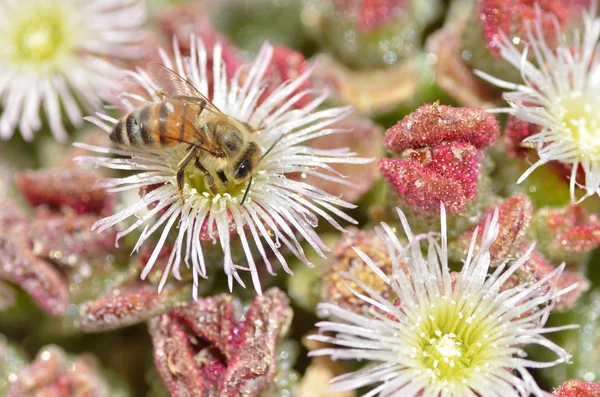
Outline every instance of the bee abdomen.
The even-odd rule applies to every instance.
[[[126,134],[124,130],[124,124],[123,119],[120,119],[114,127],[109,137],[111,141],[115,143],[120,146],[128,146],[128,141],[126,138]]]
[[[156,142],[152,134],[152,127],[150,119],[151,111],[150,106],[146,106],[140,110],[139,116],[140,132],[137,138],[141,138],[142,144],[145,146],[153,147],[156,146]]]
[[[128,147],[152,147],[156,146],[156,142],[150,130],[150,109],[147,105],[138,112],[133,112],[127,115],[125,118],[118,121],[110,135],[111,140],[121,146]]]

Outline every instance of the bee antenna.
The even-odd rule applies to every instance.
[[[280,143],[284,136],[284,134],[281,134],[277,139],[269,148],[261,157],[259,161],[259,162],[270,153],[277,144]]]
[[[279,143],[280,143],[284,136],[284,134],[281,134],[277,139],[261,157],[259,160],[259,162],[270,152],[271,152],[274,147]],[[243,205],[245,201],[250,190],[250,189],[253,179],[252,175],[251,175],[243,197],[241,202],[240,205]]]
[[[252,176],[250,176],[248,185],[247,186],[244,195],[240,204],[241,205],[243,205],[246,199],[250,189],[250,187],[252,183]]]

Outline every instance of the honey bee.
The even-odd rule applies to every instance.
[[[245,123],[224,114],[209,100],[180,75],[163,65],[153,63],[148,65],[148,73],[160,90],[158,94],[161,98],[160,102],[149,104],[134,110],[119,120],[110,135],[110,139],[122,148],[134,148],[138,150],[153,150],[169,148],[182,144],[189,145],[185,157],[179,162],[176,179],[179,192],[182,193],[186,167],[192,162],[205,176],[206,183],[211,192],[226,186],[231,182],[237,185],[249,181],[241,203],[244,203],[252,181],[252,176],[259,162],[281,138],[264,153],[256,141],[258,130]]]

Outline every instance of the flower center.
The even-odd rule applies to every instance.
[[[427,368],[431,369],[436,378],[447,380],[453,380],[460,376],[463,370],[470,367],[472,359],[472,354],[462,340],[453,333],[444,334],[441,330],[436,330],[433,337],[427,342],[423,348],[423,354],[424,362]]]
[[[54,65],[58,63],[62,55],[72,52],[77,43],[81,38],[81,31],[76,12],[60,2],[56,4],[51,4],[44,2],[31,2],[31,4],[19,6],[8,19],[10,23],[7,27],[9,39],[6,43],[9,57],[15,62],[22,64],[28,64],[36,67]]]
[[[34,60],[44,60],[50,58],[54,54],[62,39],[62,33],[59,25],[54,24],[49,21],[45,21],[41,26],[26,28],[22,33],[22,37],[20,41],[21,45],[20,47],[22,56]]]
[[[595,157],[600,156],[600,114],[598,110],[600,103],[585,97],[568,99],[562,103],[565,110],[562,120],[565,126],[571,134],[571,138],[576,142],[580,157]]]
[[[233,181],[229,181],[226,186],[220,183],[215,178],[215,182],[210,189],[207,183],[205,175],[193,165],[189,165],[186,169],[185,178],[185,182],[189,187],[198,193],[208,197],[214,197],[218,196],[229,195],[232,197],[239,197],[241,199],[243,192],[248,186],[248,181],[236,185]]]
[[[248,181],[236,185],[233,181],[229,181],[226,186],[219,181],[217,175],[213,175],[214,182],[213,186],[209,188],[205,174],[191,161],[185,168],[184,183],[186,187],[183,194],[190,195],[197,194],[209,198],[213,198],[219,196],[229,196],[241,199],[248,184]],[[187,152],[187,145],[181,145],[168,151],[163,152],[163,156],[169,157],[167,161],[173,171],[177,173],[178,165],[185,156]]]
[[[428,311],[416,325],[419,338],[420,349],[417,349],[415,358],[420,357],[422,368],[433,382],[441,382],[445,389],[450,390],[477,375],[481,368],[497,351],[497,347],[490,337],[491,330],[486,325],[485,316],[479,316],[477,311],[478,303],[471,299],[466,301],[460,298],[442,297],[439,304],[429,306]]]

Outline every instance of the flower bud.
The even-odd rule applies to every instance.
[[[392,264],[391,259],[388,255],[384,245],[375,233],[361,231],[353,228],[349,233],[342,237],[335,246],[329,260],[329,265],[322,276],[322,295],[324,300],[356,312],[363,312],[371,306],[354,295],[350,288],[354,289],[360,293],[366,293],[356,283],[346,278],[343,274],[350,274],[387,299],[391,297],[392,289],[370,269],[352,248],[357,248],[372,258],[381,271],[389,275],[392,271]]]
[[[585,262],[593,250],[600,246],[600,220],[597,215],[590,215],[581,204],[572,204],[562,208],[546,207],[536,213],[531,234],[538,244],[537,249],[545,255],[551,262],[558,263],[565,262],[569,265],[578,265]]]

